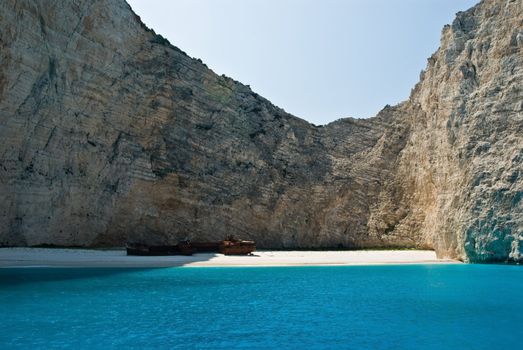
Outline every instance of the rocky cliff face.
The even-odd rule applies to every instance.
[[[418,223],[422,236],[431,241],[439,255],[458,257],[472,261],[521,261],[523,249],[519,244],[523,237],[523,205],[521,201],[523,193],[523,132],[523,0],[485,0],[470,10],[458,14],[452,25],[443,29],[441,47],[429,60],[426,72],[422,74],[421,81],[414,90],[408,103],[420,109],[417,113],[407,113],[411,132],[407,146],[402,150],[398,176],[393,180],[410,195],[402,202],[412,210],[407,220]]]
[[[0,4],[0,192],[0,244],[9,245],[116,246],[131,240],[170,244],[182,239],[222,239],[227,233],[254,239],[264,248],[359,247],[434,247],[439,255],[479,261],[520,260],[519,240],[522,230],[522,91],[523,5],[521,1],[489,0],[458,16],[452,26],[444,28],[441,47],[429,60],[428,68],[406,103],[383,109],[374,119],[344,119],[319,128],[284,112],[237,81],[216,74],[145,27],[123,0],[27,1],[6,0]]]

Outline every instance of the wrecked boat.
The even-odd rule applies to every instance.
[[[151,246],[139,243],[131,243],[126,246],[127,255],[140,256],[158,256],[181,255],[191,255],[195,253],[220,253],[226,255],[246,255],[250,254],[256,250],[256,245],[254,241],[238,240],[230,237],[222,241],[206,242],[195,242],[187,241],[181,242],[176,245],[156,246]]]

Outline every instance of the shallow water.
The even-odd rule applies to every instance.
[[[393,266],[226,268],[104,269],[0,269],[0,349],[27,348],[64,348],[87,349],[97,348],[212,349],[267,349],[272,348],[307,349],[487,349],[521,347],[523,331],[523,268],[516,266],[470,265],[404,265]]]

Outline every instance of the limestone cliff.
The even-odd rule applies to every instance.
[[[5,0],[0,7],[0,245],[21,245],[114,246],[138,240],[154,243],[173,243],[186,237],[194,239],[220,239],[229,234],[255,239],[262,248],[361,247],[434,247],[439,255],[479,261],[520,260],[519,236],[522,232],[522,94],[523,5],[521,1],[488,0],[461,14],[443,33],[441,47],[429,60],[428,68],[406,103],[384,109],[375,117],[367,120],[343,119],[319,128],[285,112],[240,83],[212,71],[145,27],[123,0],[21,1]]]
[[[523,125],[523,0],[485,0],[466,12],[458,13],[453,23],[443,29],[440,49],[429,58],[426,72],[422,73],[421,81],[415,88],[408,103],[418,109],[418,113],[407,113],[411,131],[407,145],[402,151],[395,183],[409,195],[402,200],[404,206],[411,209],[405,220],[415,223],[426,240],[431,242],[440,256],[460,257],[472,261],[521,261],[523,249],[519,242],[523,239],[523,204],[521,200],[523,193]]]

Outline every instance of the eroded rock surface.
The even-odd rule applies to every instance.
[[[393,179],[411,194],[404,204],[411,208],[409,221],[419,222],[422,236],[432,243],[440,256],[459,257],[473,261],[496,261],[521,260],[523,232],[523,181],[521,177],[523,166],[523,43],[523,0],[486,0],[466,12],[458,13],[453,23],[443,29],[440,49],[430,57],[426,71],[414,90],[408,103],[419,108],[419,113],[408,113],[411,132],[407,146],[402,151],[398,175]],[[417,218],[415,213],[419,210],[421,215]]]
[[[262,248],[369,247],[434,247],[440,256],[483,261],[519,260],[522,229],[523,94],[522,89],[523,1],[488,0],[457,16],[452,25],[443,29],[441,47],[429,60],[428,66],[408,101],[393,107],[387,106],[374,118],[363,120],[346,118],[319,128],[289,114],[233,79],[216,75],[199,60],[194,60],[146,27],[123,0],[27,1],[6,0],[0,3],[0,239],[2,245],[119,246],[130,240],[170,244],[182,239],[220,239],[229,234],[255,239]]]

